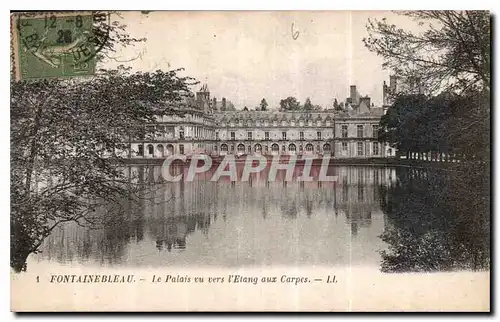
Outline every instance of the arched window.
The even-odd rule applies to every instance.
[[[167,155],[173,155],[174,153],[174,148],[172,144],[168,144],[166,147],[167,153]]]
[[[254,147],[254,151],[257,152],[261,152],[262,150],[262,146],[260,144],[256,144]]]
[[[244,153],[245,151],[245,146],[243,144],[239,144],[237,147],[238,154],[239,153]]]
[[[228,147],[227,144],[222,144],[221,147],[221,151],[226,152],[228,151]]]
[[[324,143],[323,148],[324,153],[330,153],[331,149],[330,145],[329,144],[325,144]]]
[[[291,152],[295,152],[296,150],[296,145],[292,143],[292,144],[289,145],[288,150]]]
[[[157,147],[158,154],[160,157],[164,157],[164,146],[161,144],[160,143]]]
[[[314,148],[312,144],[307,144],[306,147],[306,151],[311,152],[315,149]]]
[[[271,149],[273,152],[279,152],[279,148],[278,144],[272,144]]]
[[[150,143],[147,147],[148,149],[148,153],[149,155],[153,155],[154,153],[154,146],[151,144]]]

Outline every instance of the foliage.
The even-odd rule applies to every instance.
[[[236,109],[233,103],[229,101],[227,101],[226,109],[224,110],[229,111],[235,111]]]
[[[291,96],[284,99],[283,98],[280,102],[280,109],[283,111],[288,111],[299,110],[300,106],[300,104],[298,100],[294,97],[291,97]]]
[[[67,81],[55,79],[32,82],[11,82],[11,265],[16,271],[23,270],[28,253],[35,252],[45,237],[61,222],[74,221],[83,224],[92,220],[91,215],[100,206],[99,201],[118,206],[122,197],[130,195],[131,187],[122,168],[123,158],[128,157],[127,153],[120,153],[129,147],[129,139],[146,136],[144,124],[155,121],[157,116],[173,113],[181,113],[174,106],[182,105],[191,94],[188,88],[192,79],[178,76],[178,70],[131,74],[128,69],[121,68],[99,73],[92,79]]]
[[[312,111],[314,107],[313,106],[309,97],[307,97],[305,102],[303,106],[303,110],[308,111]]]
[[[467,96],[462,96],[444,93],[438,96],[429,98],[424,95],[403,95],[399,96],[381,119],[380,124],[379,140],[387,142],[398,149],[403,154],[409,152],[425,153],[430,152],[460,155],[463,160],[488,162],[490,147],[490,131],[489,124],[490,116],[489,97],[482,93],[471,94]]]
[[[468,91],[472,92],[489,91],[491,83],[490,66],[491,37],[490,14],[486,11],[406,11],[397,13],[412,18],[417,22],[421,32],[415,32],[400,28],[384,19],[380,21],[370,19],[367,26],[369,36],[363,39],[364,43],[369,50],[381,56],[384,61],[383,66],[392,70],[401,82],[401,86],[398,90],[408,93],[413,93],[421,91],[428,94],[435,94],[445,91],[461,94]]]
[[[264,97],[261,101],[259,106],[261,111],[267,111],[268,105],[267,101],[266,101]]]
[[[343,108],[343,103],[341,103],[342,105],[339,104],[337,100],[337,98],[335,98],[333,103],[333,107],[335,111],[341,111]]]
[[[310,98],[308,97],[305,102],[302,106],[299,101],[294,97],[289,96],[285,99],[280,100],[280,110],[285,111],[319,111],[322,109],[321,106],[312,104]]]

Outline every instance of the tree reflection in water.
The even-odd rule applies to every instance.
[[[490,262],[490,210],[489,177],[484,172],[467,170],[419,169],[398,168],[397,173],[398,179],[394,185],[382,185],[380,191],[381,208],[387,216],[386,225],[380,239],[389,244],[388,250],[381,251],[382,259],[381,270],[385,272],[415,272],[489,269]]]

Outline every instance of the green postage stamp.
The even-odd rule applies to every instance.
[[[12,43],[14,55],[14,72],[17,80],[59,77],[84,76],[91,75],[95,72],[97,46],[93,32],[93,14],[88,12],[78,13],[52,13],[32,15],[22,14],[13,14],[12,25]]]

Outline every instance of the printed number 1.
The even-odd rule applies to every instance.
[[[37,283],[39,283],[39,276],[37,276]]]

